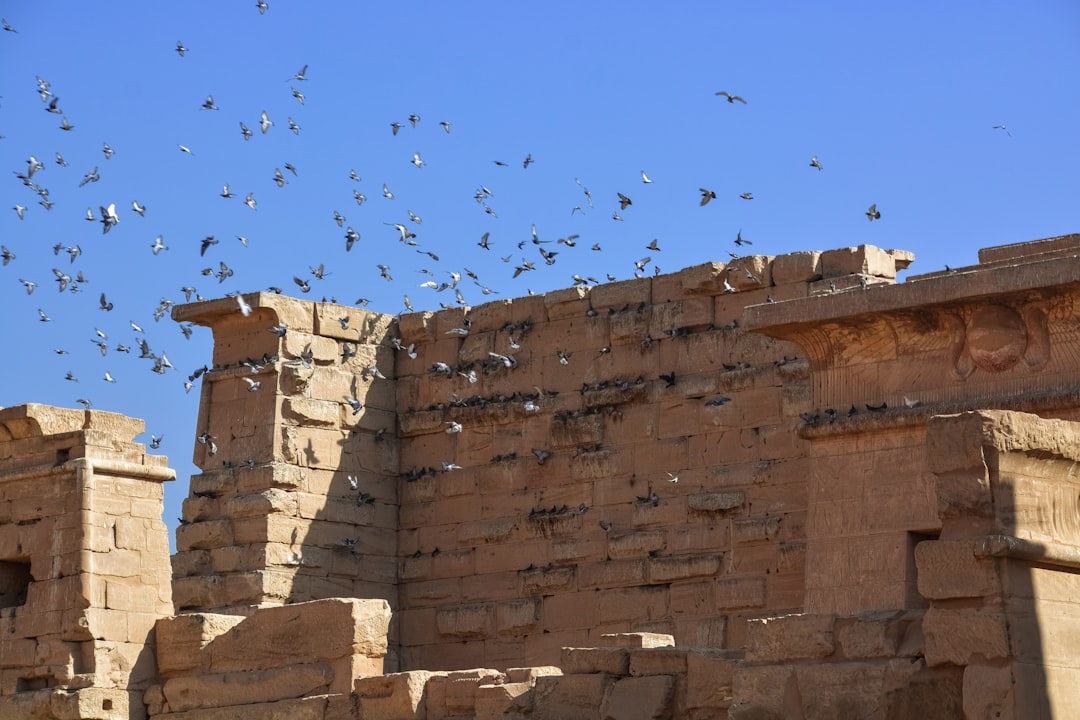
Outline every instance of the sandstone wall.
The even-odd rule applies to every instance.
[[[36,405],[0,409],[0,718],[54,717],[114,720],[144,717],[142,692],[155,678],[153,627],[158,618],[172,615],[168,537],[162,518],[162,482],[175,478],[162,457],[145,455],[143,446],[131,440],[145,429],[141,421],[106,412],[69,410]]]

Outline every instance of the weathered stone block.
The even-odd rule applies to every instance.
[[[532,717],[538,720],[596,720],[598,708],[613,684],[611,676],[605,673],[595,674],[563,675],[542,676],[537,678],[534,690],[534,707]]]
[[[947,663],[963,666],[976,661],[992,661],[1009,657],[1008,621],[1002,607],[990,606],[978,608],[944,608],[933,606],[927,611],[923,621],[926,647],[925,654],[927,665],[931,667]]]
[[[427,717],[426,700],[426,686],[430,678],[438,674],[430,671],[412,671],[359,678],[355,681],[354,690],[359,699],[360,716],[368,720],[423,720]]]
[[[823,658],[833,653],[835,647],[833,632],[834,615],[788,615],[779,617],[750,619],[747,625],[747,661],[754,663],[788,661],[798,659]]]
[[[917,577],[919,591],[922,596],[932,600],[955,598],[973,598],[993,595],[1000,591],[1001,582],[997,572],[997,562],[992,558],[975,556],[974,551],[977,541],[924,541],[915,546],[915,558],[918,571]]]
[[[675,678],[669,675],[653,675],[648,677],[634,677],[617,680],[600,708],[600,717],[604,720],[660,720],[672,717],[675,685]]]

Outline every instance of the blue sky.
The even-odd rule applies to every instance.
[[[207,298],[274,287],[307,299],[370,300],[369,309],[397,314],[407,294],[416,310],[456,304],[455,296],[419,286],[471,269],[492,294],[467,281],[459,286],[469,305],[569,286],[573,276],[626,279],[647,256],[646,274],[729,258],[728,252],[775,254],[866,243],[915,252],[911,274],[977,263],[977,248],[1079,232],[1080,5],[1073,2],[757,3],[365,3],[272,1],[263,15],[252,1],[220,3],[16,2],[0,1],[0,14],[15,32],[0,30],[0,166],[13,172],[3,181],[0,242],[17,256],[0,269],[1,324],[14,349],[5,357],[0,406],[37,402],[77,408],[76,399],[145,419],[179,476],[166,492],[166,520],[174,527],[190,474],[199,390],[182,387],[190,372],[211,360],[211,333],[199,327],[188,340],[172,320],[152,318],[162,299],[181,304],[185,285]],[[139,335],[177,367],[160,375],[136,355]],[[45,165],[29,180],[48,191],[49,211],[20,179],[32,155]],[[121,221],[106,234],[84,215],[111,203]],[[559,253],[548,266],[531,241],[533,224],[541,241],[578,235],[575,247],[553,242],[541,247]],[[76,293],[59,291],[53,269],[86,277]],[[235,271],[224,283],[200,273],[223,262]],[[350,252],[334,211],[361,236]],[[44,80],[60,114],[47,112],[35,78]],[[415,247],[399,243],[398,222],[417,234]],[[97,328],[109,336],[106,356],[93,343]],[[716,192],[717,198],[702,208],[700,187]],[[871,224],[864,213],[873,202],[883,216]],[[310,280],[312,291],[301,295],[293,276]],[[258,127],[263,110],[274,123],[264,135]],[[150,247],[159,234],[168,248],[155,256]],[[747,103],[728,103],[718,90],[740,95]],[[322,263],[329,274],[317,281],[309,271]],[[78,185],[95,166],[101,180]],[[754,245],[735,248],[737,232]],[[526,260],[537,268],[512,276]],[[114,310],[98,308],[102,291]],[[202,239],[218,240],[199,256]],[[19,279],[38,284],[31,296]],[[476,245],[489,232],[490,251]],[[226,182],[236,197],[219,197]],[[633,200],[620,210],[618,192]],[[201,109],[210,94],[217,110]],[[275,168],[288,182],[277,188]]]

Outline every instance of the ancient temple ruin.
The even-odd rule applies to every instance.
[[[172,318],[211,327],[215,351],[203,379],[193,477],[171,559],[162,514],[162,487],[175,473],[137,441],[143,422],[106,412],[30,405],[0,409],[0,718],[207,720],[483,719],[1066,718],[1080,709],[1080,391],[1080,235],[981,250],[979,265],[895,280],[913,256],[869,246],[709,263],[671,274],[399,317],[263,293],[246,295],[248,315],[229,297],[177,307]]]

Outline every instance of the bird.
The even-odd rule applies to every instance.
[[[253,196],[253,193],[249,192],[245,197],[244,204],[253,210],[257,209],[256,207],[257,203]]]
[[[291,92],[293,97],[300,103],[298,104],[304,105],[305,100],[305,96],[301,92],[295,88],[291,88]]]
[[[388,199],[393,199],[395,195],[391,192],[386,183],[384,182],[382,192],[384,197]]]
[[[61,122],[60,129],[69,132],[75,129],[75,126],[70,123],[66,116],[63,116]]]
[[[411,127],[415,128],[417,123],[421,120],[420,116],[414,113],[409,115],[408,120],[411,126]]]
[[[248,386],[247,389],[248,392],[254,392],[260,389],[261,385],[261,381],[256,381],[246,376],[242,378]]]
[[[0,259],[2,259],[2,265],[5,266],[9,264],[12,260],[16,259],[17,256],[12,252],[6,246],[0,245]]]
[[[881,213],[877,209],[876,203],[871,205],[865,214],[869,221],[873,222],[872,221],[876,219],[880,219]]]
[[[159,449],[164,436],[156,436],[151,433],[151,441],[148,446],[152,449]]]
[[[287,117],[290,130],[296,135],[299,135],[301,128],[298,123],[296,123],[292,117]]]
[[[139,204],[138,201],[132,200],[132,207],[133,211],[140,215],[140,217],[145,217],[146,207]]]
[[[264,14],[268,8],[268,3],[264,0],[257,0],[256,4],[257,10],[258,8],[260,14]]]
[[[244,317],[247,317],[251,314],[252,310],[251,306],[245,300],[242,295],[238,294],[235,296],[238,306],[239,310]]]
[[[302,293],[307,293],[311,290],[310,282],[304,279],[294,276],[293,279],[294,282],[299,288]]]
[[[754,200],[753,196],[751,192],[745,192],[740,194],[740,198],[746,200]]]
[[[290,80],[303,81],[306,79],[306,73],[309,66],[305,64]]]
[[[702,195],[700,206],[704,206],[717,197],[716,192],[703,188],[699,188]]]
[[[533,448],[532,452],[537,459],[539,465],[543,465],[551,456],[551,452],[546,450],[537,448]]]
[[[240,121],[239,123],[241,130],[243,136],[245,140],[250,140],[253,134],[248,128],[244,122]]]
[[[116,153],[115,152],[108,143],[103,143],[103,153],[107,161]]]
[[[202,105],[201,104],[201,109],[206,110],[219,110],[214,101],[213,95],[208,95],[206,99]]]
[[[280,188],[284,186],[288,181],[284,177],[280,169],[275,167],[274,173],[274,177],[273,179],[276,185]]]
[[[99,206],[101,215],[101,221],[103,224],[103,234],[108,233],[112,227],[120,222],[120,220],[115,209],[115,204],[111,204],[107,207]]]
[[[17,215],[20,220],[23,220],[25,215],[26,207],[18,204],[16,204],[13,208]]]
[[[107,382],[112,383],[116,383],[116,381],[109,371],[105,371],[103,379]]]
[[[234,194],[230,190],[229,184],[225,184],[221,193],[220,192],[220,196],[227,199],[234,197]]]
[[[658,239],[653,239],[646,247],[647,250],[660,252],[662,250],[658,246]]]
[[[728,103],[733,103],[737,101],[741,103],[746,104],[746,100],[741,97],[737,95],[733,95],[726,91],[719,91],[715,93],[717,96],[721,96],[725,97]]]
[[[653,183],[653,180],[649,178],[644,170],[641,170],[640,172],[643,183],[648,184]]]
[[[184,57],[185,53],[189,49],[186,48],[181,40],[178,40],[176,44],[175,51],[180,57]]]
[[[260,118],[260,128],[262,133],[265,135],[270,126],[274,125],[273,121],[270,120],[266,111],[262,110]]]
[[[674,484],[678,483],[679,479],[678,475],[667,472],[668,477],[668,481]]]
[[[736,246],[748,245],[752,245],[752,242],[748,240],[742,238],[741,233],[741,229],[737,232],[737,236],[734,242],[735,242]]]
[[[213,235],[209,235],[202,240],[200,244],[200,256],[204,256],[207,249],[213,245],[220,243]]]
[[[619,192],[616,193],[618,197],[620,206],[620,210],[624,210],[630,205],[632,205],[632,202],[630,198]]]
[[[392,134],[396,136],[401,127],[402,127],[400,123],[396,122],[392,122],[390,125],[392,130]]]
[[[85,174],[82,180],[79,185],[79,187],[82,187],[88,183],[93,182],[98,182],[99,179],[98,168],[96,165],[92,170]]]
[[[998,125],[993,125],[991,129],[998,129],[1004,131],[1011,138],[1011,133],[1008,129],[1003,123]]]
[[[419,152],[415,152],[411,161],[417,168],[421,168],[425,164],[421,157]]]
[[[36,286],[37,283],[20,278],[18,280],[26,289],[28,295],[32,294]]]
[[[5,19],[0,18],[0,23],[2,23],[3,30],[8,32],[17,33],[18,31],[13,28]]]
[[[528,153],[523,162],[523,168],[527,170],[528,166],[534,162],[531,153]]]
[[[99,298],[99,308],[104,311],[110,311],[114,308],[114,304],[106,300],[106,295],[103,291]]]
[[[707,406],[721,406],[729,402],[731,402],[731,398],[725,396],[711,399],[704,404]]]
[[[438,125],[442,126],[446,133],[449,134],[451,130],[451,126],[450,122],[446,121],[440,121]]]
[[[450,426],[444,431],[448,434],[453,434],[462,432],[463,428],[462,424],[457,422],[451,421],[444,423]]]
[[[819,171],[823,169],[821,164],[816,155],[812,157],[810,162],[810,166],[815,168],[819,170]]]

